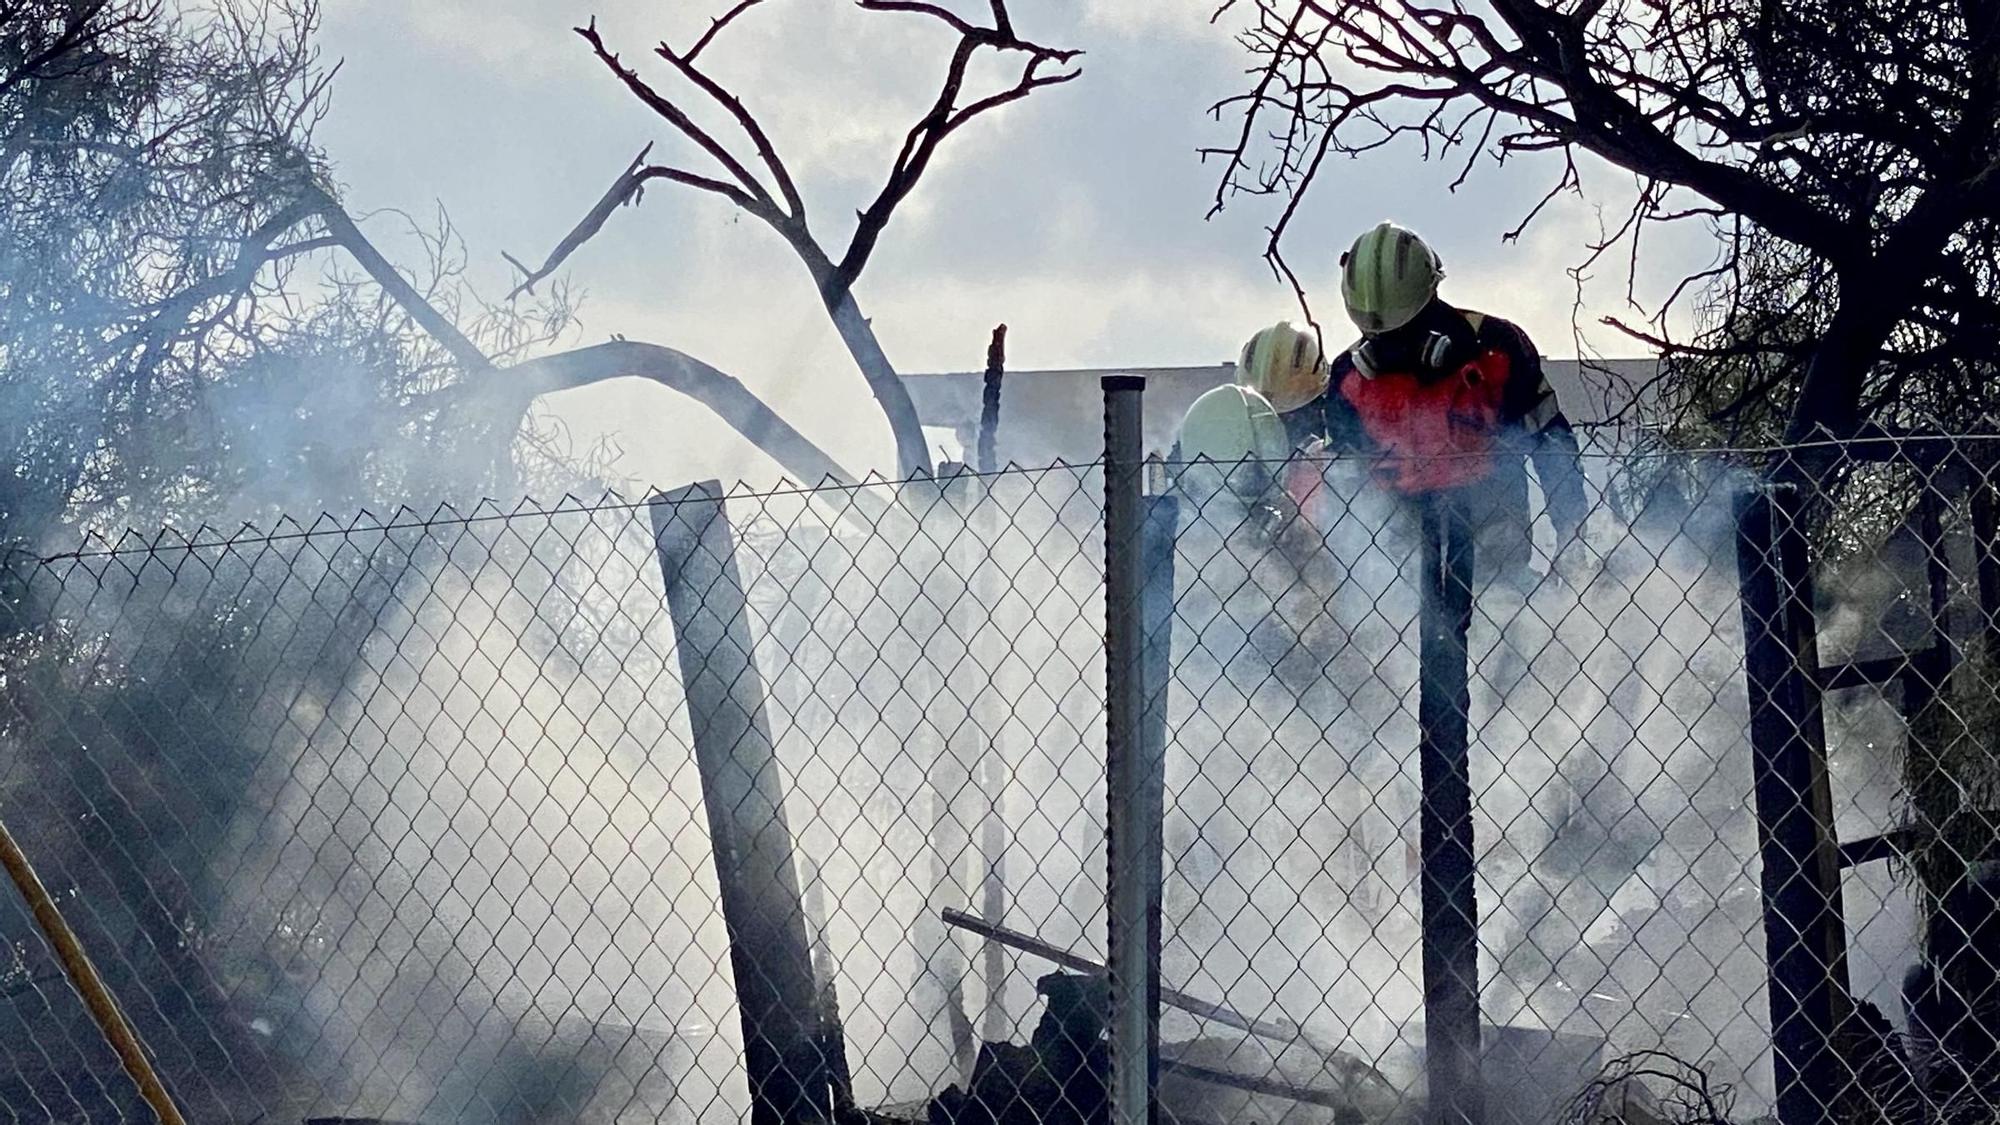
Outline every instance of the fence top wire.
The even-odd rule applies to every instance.
[[[168,524],[150,533],[129,527],[114,537],[103,532],[85,531],[82,547],[40,556],[17,548],[5,555],[7,564],[45,567],[80,560],[171,554],[404,531],[428,531],[516,520],[637,511],[656,503],[683,503],[718,499],[767,501],[792,497],[808,499],[852,495],[922,483],[977,478],[1030,477],[1083,472],[1102,467],[1102,460],[1070,462],[1060,458],[1041,466],[1022,466],[1014,462],[990,472],[957,466],[949,473],[894,477],[872,472],[860,481],[840,481],[830,477],[813,486],[782,478],[774,484],[758,486],[739,480],[718,494],[676,497],[659,489],[642,498],[631,498],[612,488],[593,499],[566,494],[550,504],[528,496],[508,505],[487,497],[466,508],[445,501],[426,511],[402,505],[385,517],[365,508],[346,518],[325,511],[307,522],[286,514],[269,529],[247,522],[231,532],[206,522],[186,531]]]
[[[635,511],[660,502],[690,502],[693,496],[674,500],[658,489],[636,498],[610,488],[593,498],[569,493],[550,503],[529,496],[508,504],[486,497],[466,507],[446,501],[426,510],[403,505],[384,516],[366,508],[346,517],[325,511],[307,521],[284,514],[269,529],[248,521],[232,530],[204,522],[187,531],[169,524],[149,533],[129,527],[116,535],[88,530],[77,549],[41,555],[15,547],[0,555],[0,563],[16,571],[84,560],[166,555],[405,531],[428,531],[516,520]],[[1609,448],[1587,441],[1577,454],[1583,459],[1605,463],[1666,458],[1707,459],[1787,457],[1819,452],[1864,449],[1981,445],[1988,452],[2000,452],[2000,433],[1879,433],[1850,439],[1826,438],[1800,442],[1757,445],[1656,446]],[[1011,462],[993,471],[955,464],[946,472],[892,476],[873,471],[855,482],[828,477],[813,485],[783,478],[758,486],[739,479],[718,494],[699,499],[767,501],[786,498],[848,497],[930,481],[1031,477],[1102,469],[1106,462],[1101,458],[1075,461],[1059,458],[1033,467]],[[1175,469],[1205,465],[1229,472],[1253,464],[1264,467],[1368,462],[1373,455],[1342,451],[1301,451],[1281,459],[1250,457],[1216,460],[1204,454],[1191,458],[1155,454],[1149,460]],[[1474,452],[1445,457],[1484,457]]]

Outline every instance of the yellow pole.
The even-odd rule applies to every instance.
[[[163,1125],[186,1125],[186,1121],[150,1063],[143,1045],[18,844],[0,820],[0,862],[29,905],[40,928],[55,951],[73,988],[82,996],[103,1037],[119,1057],[125,1069]]]

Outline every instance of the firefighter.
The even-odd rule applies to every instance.
[[[1278,415],[1289,415],[1317,400],[1328,388],[1330,376],[1328,365],[1324,362],[1316,332],[1281,321],[1256,333],[1243,346],[1236,365],[1236,383],[1260,393]]]
[[[1236,365],[1236,384],[1260,393],[1285,425],[1287,435],[1283,443],[1286,455],[1322,453],[1326,444],[1294,420],[1306,418],[1312,412],[1300,412],[1320,399],[1330,383],[1330,370],[1323,357],[1317,332],[1282,321],[1258,331],[1243,346]],[[1291,503],[1304,511],[1320,488],[1320,463],[1310,456],[1294,460],[1284,471],[1283,489]]]
[[[1399,495],[1454,494],[1474,527],[1479,572],[1527,590],[1540,580],[1529,567],[1533,552],[1525,461],[1534,461],[1564,568],[1583,555],[1577,544],[1587,509],[1576,440],[1544,376],[1537,351],[1521,328],[1499,317],[1456,308],[1437,296],[1443,270],[1437,255],[1414,232],[1386,221],[1363,233],[1341,257],[1343,303],[1362,337],[1332,361],[1326,391],[1285,418],[1296,442],[1308,433],[1322,437],[1333,451],[1368,453],[1378,482]]]

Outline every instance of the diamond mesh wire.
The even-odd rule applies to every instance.
[[[659,505],[607,499],[128,539],[10,566],[0,739],[0,813],[41,871],[193,1120],[696,1121],[755,1120],[738,977],[801,958],[843,1118],[1099,1120],[1105,903],[1103,471],[1062,465],[859,486],[729,491],[694,597],[719,648],[687,652],[658,549]],[[1701,1097],[1741,1123],[1777,1111],[1766,901],[1734,500],[1755,482],[1738,455],[1655,459],[1590,456],[1599,499],[1583,545],[1560,551],[1531,491],[1519,525],[1479,527],[1466,643],[1484,1115],[1491,1122],[1690,1120]],[[1167,706],[1161,1103],[1175,1121],[1422,1121],[1425,1111],[1418,519],[1353,460],[1270,466],[1168,465],[1161,488],[1180,502]],[[1829,1121],[1992,1120],[1994,914],[1985,869],[1994,776],[1992,495],[1975,459],[1904,458],[1846,480],[1838,519],[1806,512],[1816,682],[1846,984],[1863,1017],[1841,1025],[1837,1081],[1814,1092]],[[148,1120],[27,916],[10,895],[0,917],[0,1103],[19,1120]],[[686,672],[729,667],[719,710],[770,748],[802,933],[732,953],[713,832],[741,831],[743,808],[714,808]]]

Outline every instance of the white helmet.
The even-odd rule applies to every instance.
[[[1183,418],[1178,439],[1182,460],[1192,461],[1202,456],[1227,467],[1247,458],[1280,462],[1292,452],[1286,427],[1269,400],[1255,390],[1240,385],[1232,384],[1213,388],[1196,399]]]

